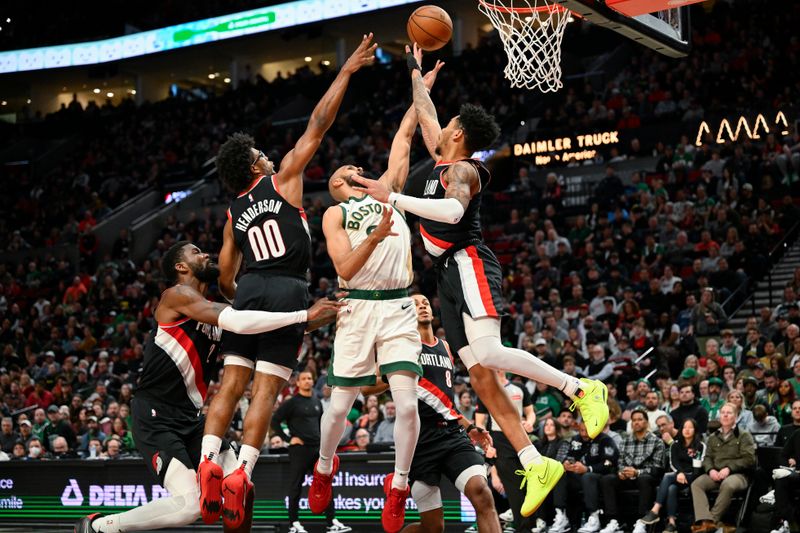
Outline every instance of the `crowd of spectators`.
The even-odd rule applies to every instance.
[[[632,486],[642,495],[636,521],[653,521],[663,511],[666,528],[676,524],[677,493],[690,487],[699,528],[726,521],[726,498],[753,478],[755,448],[784,447],[784,464],[796,463],[800,421],[800,269],[786,286],[779,304],[748,318],[744,331],[728,328],[729,313],[769,266],[770,251],[797,223],[798,139],[770,135],[761,140],[695,147],[689,139],[621,148],[626,158],[654,157],[655,165],[622,177],[611,163],[584,212],[565,212],[566,187],[555,172],[540,187],[533,166],[519,162],[514,174],[484,194],[484,235],[503,265],[506,310],[502,339],[572,374],[608,382],[611,419],[605,441],[613,450],[605,455],[591,452],[582,427],[559,393],[512,375],[532,406],[531,439],[566,465],[565,485],[583,490],[583,516],[567,513],[569,496],[580,492],[560,486],[531,526],[569,522],[592,531],[629,520],[614,495]],[[313,102],[332,74],[302,71],[270,83],[258,78],[204,102],[173,99],[140,107],[66,109],[45,121],[93,121],[100,128],[39,183],[24,175],[3,194],[0,232],[8,252],[80,239],[82,256],[78,265],[49,255],[0,266],[0,453],[17,460],[72,458],[113,459],[138,455],[130,423],[130,406],[159,295],[166,287],[160,268],[161,256],[175,240],[190,239],[210,253],[218,251],[224,215],[207,208],[186,221],[168,220],[150,254],[137,262],[130,257],[130,237],[123,229],[109,254],[99,257],[91,243],[91,229],[113,206],[171,173],[195,174],[231,131],[250,127],[276,162],[295,143],[297,129],[271,128],[263,119],[297,93]],[[713,112],[784,105],[785,92],[776,88],[788,71],[772,64],[767,50],[775,49],[796,60],[796,38],[788,35],[784,19],[762,40],[755,29],[775,22],[767,10],[747,19],[721,1],[719,15],[700,22],[695,52],[677,63],[640,50],[631,65],[603,89],[568,87],[557,105],[541,107],[542,120],[576,127],[614,125],[620,112],[629,121],[682,120],[691,109]],[[376,173],[385,165],[391,135],[407,104],[408,83],[404,65],[393,64],[356,77],[350,90],[355,94],[381,93],[390,104],[351,98],[306,174],[308,189],[320,185],[341,162],[354,162]],[[524,94],[510,91],[501,76],[503,58],[485,45],[448,62],[433,93],[442,117],[451,117],[464,97],[481,102],[510,125],[530,110]],[[390,399],[371,396],[355,403],[341,451],[367,451],[391,443],[395,413]],[[322,238],[321,218],[327,204],[319,195],[305,200],[314,249],[310,285],[315,298],[336,290],[335,275]],[[330,390],[325,384],[334,331],[330,325],[306,337],[300,364],[316,375],[315,393],[326,407]],[[429,296],[438,318],[434,265],[414,238],[415,288]],[[454,382],[458,407],[471,420],[479,401],[470,388],[468,374],[459,366]],[[744,93],[721,93],[704,89],[712,74],[736,84]],[[236,440],[249,402],[245,395],[228,435]],[[264,443],[264,452],[279,452],[288,444],[275,433]],[[704,492],[717,485],[724,493],[710,509]],[[737,44],[718,39],[722,30],[749,36]],[[294,377],[281,393],[281,400],[296,393]],[[796,21],[796,6],[790,6],[783,18]],[[733,434],[739,448],[724,456]],[[686,91],[690,101],[685,110],[677,97]],[[786,498],[787,480],[774,497]],[[745,74],[758,82],[738,84]]]

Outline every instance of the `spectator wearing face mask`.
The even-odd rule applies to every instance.
[[[41,460],[46,458],[46,452],[42,445],[42,442],[37,438],[32,438],[28,443],[27,453],[26,460]]]
[[[52,457],[55,459],[74,459],[78,457],[77,453],[73,450],[71,450],[65,438],[58,435],[53,441],[52,446]]]

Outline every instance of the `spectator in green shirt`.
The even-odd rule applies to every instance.
[[[722,338],[722,342],[719,348],[719,355],[729,364],[734,367],[738,367],[741,366],[741,359],[743,348],[737,342],[732,330],[730,329],[725,329],[721,332]]]
[[[718,419],[719,410],[725,403],[725,401],[722,397],[721,393],[724,383],[720,378],[713,377],[708,380],[708,396],[700,399],[700,405],[708,412],[709,420],[714,420]]]
[[[51,424],[47,417],[44,409],[39,408],[34,411],[34,423],[32,429],[32,433],[33,437],[41,441],[43,439],[45,431]]]
[[[552,389],[547,385],[541,382],[537,382],[533,397],[533,406],[537,419],[541,421],[547,418],[553,417],[557,417],[560,413],[562,409],[562,401]]]

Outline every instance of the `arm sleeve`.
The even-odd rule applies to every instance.
[[[594,379],[600,381],[604,381],[612,375],[614,371],[614,367],[609,363],[605,364],[597,374],[593,375],[595,376],[590,376],[590,379]]]
[[[788,465],[788,459],[792,457],[794,445],[795,438],[793,434],[790,438],[783,443],[782,449],[780,454],[782,462],[780,463],[783,465]]]
[[[522,402],[523,408],[532,405],[532,400],[530,394],[527,389],[527,388],[523,386],[524,387],[520,387],[522,391],[522,397],[523,395]]]
[[[475,413],[485,414],[489,414],[489,413],[484,403],[479,401],[480,402],[477,402]]]
[[[654,448],[653,453],[650,459],[645,461],[645,463],[642,468],[639,468],[640,472],[654,476],[656,476],[663,471],[665,447],[663,442],[659,439]]]
[[[563,463],[566,459],[570,450],[568,441],[564,440],[560,441],[558,446],[556,455],[555,460],[559,462],[559,463]]]
[[[291,312],[275,312],[244,310],[236,310],[231,307],[227,307],[219,314],[218,323],[221,328],[234,333],[247,334],[263,333],[291,325],[307,322],[307,310]]]
[[[714,447],[707,441],[705,450],[702,462],[702,473],[707,473],[715,468],[714,463]]]
[[[460,221],[464,214],[464,207],[456,198],[432,199],[417,198],[393,192],[389,196],[389,201],[392,206],[414,214],[427,219],[443,223],[454,224]]]
[[[599,444],[600,446],[601,454],[599,458],[600,460],[591,465],[591,472],[602,475],[611,474],[616,472],[619,461],[619,450],[611,437],[606,436]]]

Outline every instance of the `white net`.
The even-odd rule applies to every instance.
[[[508,62],[503,74],[510,82],[512,87],[532,89],[538,89],[543,92],[555,92],[564,86],[561,80],[561,45],[565,29],[570,17],[570,12],[552,0],[479,0],[479,8],[487,16],[498,31],[508,58]]]

